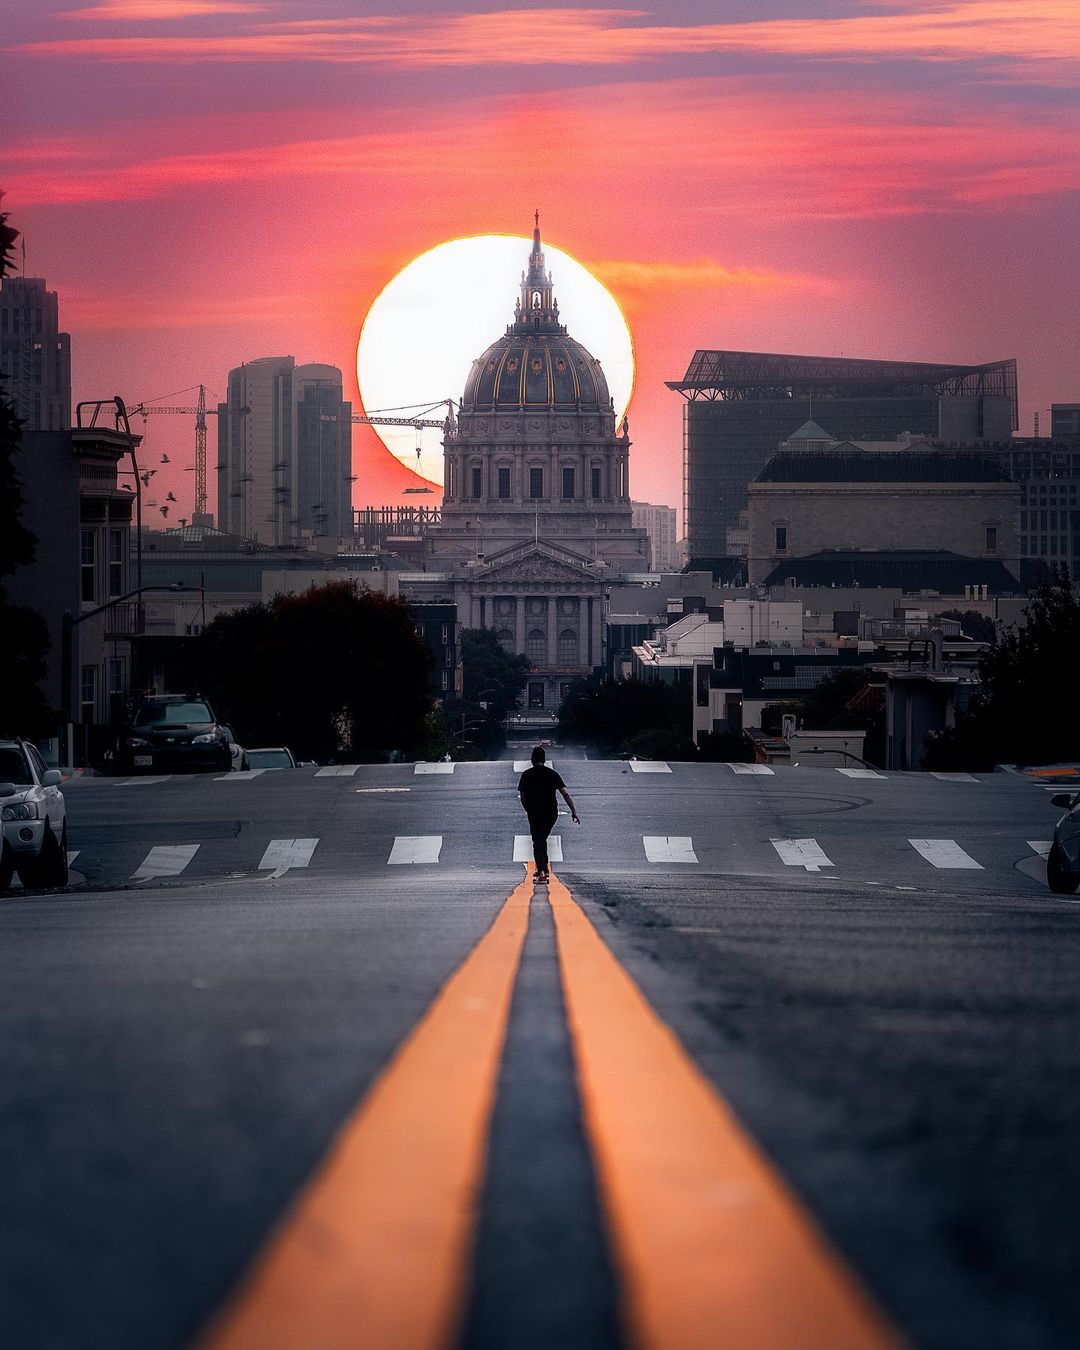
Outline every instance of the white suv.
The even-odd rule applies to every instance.
[[[68,879],[66,807],[63,795],[58,786],[62,779],[61,772],[47,767],[36,748],[28,742],[17,740],[0,740],[0,828],[2,835],[0,846],[0,890],[9,887],[15,870],[26,887],[53,887],[66,885]]]

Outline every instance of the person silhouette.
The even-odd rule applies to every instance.
[[[543,883],[549,879],[548,836],[558,817],[557,793],[561,793],[570,809],[573,821],[580,825],[580,819],[570,795],[560,775],[546,764],[546,755],[542,746],[536,746],[531,753],[531,767],[523,772],[518,783],[518,797],[528,817],[535,865],[535,881]]]

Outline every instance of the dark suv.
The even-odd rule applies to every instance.
[[[231,768],[231,747],[227,729],[219,724],[209,704],[200,694],[151,696],[137,703],[130,721],[121,733],[117,746],[116,765],[119,772],[198,770],[228,772]]]

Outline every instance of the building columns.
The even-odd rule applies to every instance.
[[[549,596],[547,603],[547,645],[548,667],[553,670],[557,668],[557,625],[558,621],[557,610],[557,599],[553,596]]]
[[[526,649],[525,642],[525,596],[519,593],[515,597],[515,650],[520,654],[524,654]]]

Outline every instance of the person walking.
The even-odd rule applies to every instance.
[[[546,764],[546,756],[543,747],[537,745],[531,752],[531,767],[523,772],[518,783],[518,797],[528,817],[535,865],[535,882],[545,882],[549,879],[548,836],[558,817],[557,793],[561,793],[570,809],[574,823],[581,824],[571,797],[560,775]]]

